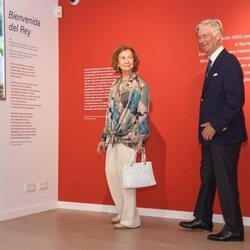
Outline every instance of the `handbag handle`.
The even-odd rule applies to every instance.
[[[137,151],[136,149],[130,161],[130,164],[132,164],[136,161]],[[145,150],[142,154],[141,152],[141,162],[144,162],[145,164],[146,160],[146,155]]]

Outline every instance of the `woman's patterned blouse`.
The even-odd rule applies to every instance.
[[[110,143],[113,145],[116,143],[122,143],[129,147],[134,148],[138,145],[144,146],[145,139],[149,136],[148,120],[149,102],[149,89],[147,84],[135,73],[133,73],[128,80],[124,81],[121,77],[116,80],[113,84],[110,91],[108,105],[106,113],[106,122],[104,130],[102,136],[101,140],[106,141],[107,145]]]

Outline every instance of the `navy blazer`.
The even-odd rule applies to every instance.
[[[214,62],[208,74],[204,81],[200,105],[199,132],[199,139],[200,143],[208,145],[218,145],[239,143],[244,141],[247,139],[244,116],[242,108],[244,101],[244,94],[243,73],[239,62],[236,57],[228,52],[224,49],[218,56]],[[216,133],[211,141],[205,141],[201,134],[203,129],[200,125],[207,122],[210,122],[212,126],[216,131]]]

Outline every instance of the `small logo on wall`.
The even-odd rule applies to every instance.
[[[55,9],[55,17],[60,18],[62,18],[62,6],[56,6]]]

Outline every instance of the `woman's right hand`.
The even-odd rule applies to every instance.
[[[97,153],[100,154],[103,152],[105,152],[106,146],[106,142],[104,141],[100,141],[97,148]]]

